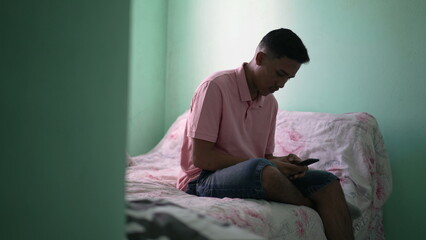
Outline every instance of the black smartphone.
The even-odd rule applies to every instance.
[[[307,159],[301,162],[295,163],[297,165],[302,166],[306,166],[314,163],[319,161],[319,159],[318,159],[311,158]]]

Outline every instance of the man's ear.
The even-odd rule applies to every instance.
[[[260,51],[256,53],[256,58],[255,56],[256,64],[257,65],[262,65],[262,64],[266,57],[266,54],[264,52]]]

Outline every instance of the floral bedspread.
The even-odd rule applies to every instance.
[[[376,119],[367,113],[334,114],[305,112],[291,112],[280,110],[277,117],[277,121],[275,155],[279,156],[293,153],[303,158],[319,158],[320,162],[310,165],[310,168],[330,171],[339,177],[353,218],[353,226],[356,239],[384,239],[382,215],[382,208],[391,193],[392,185],[390,167],[383,141]],[[234,199],[201,198],[187,194],[175,188],[175,184],[179,171],[179,155],[187,113],[187,111],[177,119],[157,146],[148,153],[140,156],[129,157],[126,177],[127,181],[127,191],[126,195],[128,200],[149,199],[164,199],[179,205],[196,211],[221,221],[233,224],[267,239],[326,239],[324,234],[321,220],[318,214],[310,208],[260,200]]]

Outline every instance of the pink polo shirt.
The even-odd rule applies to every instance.
[[[192,143],[191,138],[195,138],[207,141],[214,142],[217,149],[234,156],[250,159],[253,158],[263,158],[267,154],[272,154],[274,150],[274,139],[276,119],[278,108],[277,101],[273,95],[261,96],[254,101],[251,99],[243,65],[236,69],[218,72],[206,78],[198,87],[193,97],[185,129],[183,145],[181,151],[181,171],[177,184],[177,188],[185,191],[188,183],[199,176],[201,169],[194,166],[191,152],[192,148]]]

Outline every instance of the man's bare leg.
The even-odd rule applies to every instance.
[[[277,168],[271,166],[267,166],[263,169],[262,176],[262,185],[265,190],[267,196],[269,200],[279,202],[297,205],[302,205],[307,206],[313,208],[314,206],[312,202],[309,198],[304,197],[302,193],[292,184],[290,180],[281,173]]]
[[[304,197],[302,193],[292,184],[290,180],[286,177],[276,168],[271,166],[268,166],[263,169],[262,176],[262,184],[269,199],[273,201],[297,205],[302,205],[310,207],[316,210],[322,219],[326,235],[328,240],[350,240],[354,239],[352,227],[352,223],[347,205],[339,182],[335,181],[319,191],[315,193],[309,198]]]
[[[315,209],[319,214],[323,222],[325,230],[326,235],[328,240],[353,240],[354,238],[352,226],[352,222],[347,204],[345,199],[344,194],[339,181],[334,181],[319,191],[313,194],[310,198],[314,203]]]

